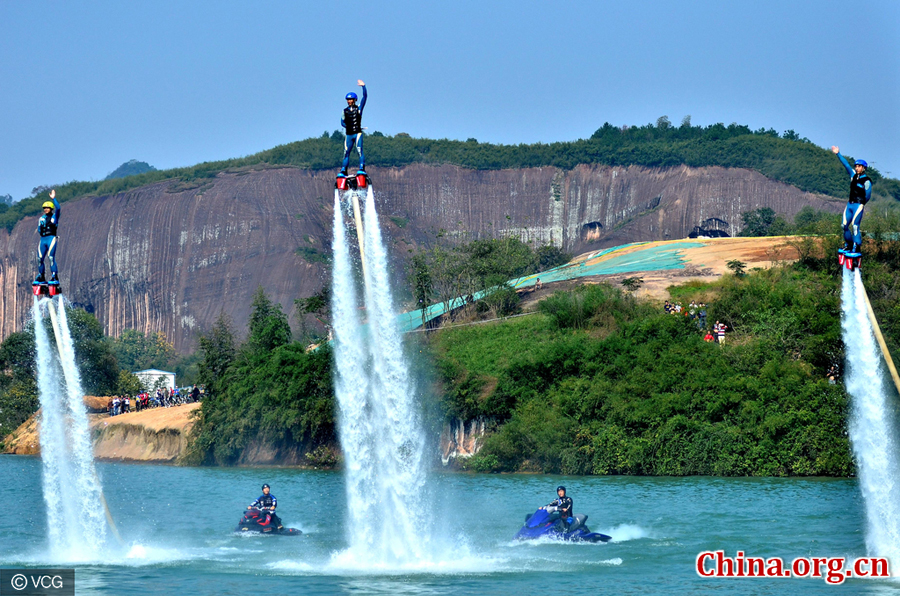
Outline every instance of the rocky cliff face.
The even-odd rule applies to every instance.
[[[466,459],[477,454],[483,445],[490,421],[483,417],[478,417],[467,422],[456,418],[444,423],[441,433],[439,443],[442,464],[447,467],[453,460]]]
[[[328,282],[325,260],[329,253],[334,173],[278,168],[224,173],[203,183],[162,182],[116,195],[85,198],[63,204],[58,255],[64,294],[74,303],[94,313],[112,336],[129,327],[146,332],[162,331],[180,352],[194,348],[197,332],[206,329],[222,311],[232,316],[241,330],[248,319],[252,292],[260,285],[289,312],[295,298],[312,294]],[[768,179],[753,171],[721,168],[664,168],[581,166],[567,172],[552,167],[478,172],[454,166],[413,165],[397,169],[371,169],[384,228],[397,256],[404,258],[414,244],[430,244],[439,234],[469,240],[513,233],[529,241],[552,242],[573,253],[635,241],[683,238],[693,232],[732,236],[740,230],[740,213],[765,206],[790,216],[806,205],[838,212],[843,204]],[[21,221],[10,234],[0,229],[0,337],[22,328],[32,301],[29,283],[35,271],[36,217]]]

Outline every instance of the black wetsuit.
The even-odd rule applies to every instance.
[[[565,525],[568,530],[569,525],[568,518],[573,518],[573,500],[566,495],[555,500],[548,505],[548,507],[553,506],[557,507],[557,511],[560,515],[561,520]]]

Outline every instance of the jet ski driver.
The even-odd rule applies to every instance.
[[[558,498],[549,504],[540,509],[545,509],[552,506],[556,507],[561,519],[565,525],[565,529],[567,532],[574,520],[573,515],[573,501],[571,497],[566,496],[566,488],[563,486],[557,486],[557,492]]]
[[[268,513],[271,517],[272,522],[278,529],[282,528],[282,524],[280,518],[274,513],[277,506],[277,500],[274,495],[270,493],[270,486],[267,484],[263,484],[262,487],[263,494],[246,509],[257,508],[264,512]]]

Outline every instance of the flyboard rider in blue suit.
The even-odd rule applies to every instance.
[[[58,269],[55,258],[58,238],[57,233],[60,214],[60,205],[56,198],[55,190],[51,190],[49,195],[52,201],[44,202],[42,206],[43,214],[39,220],[37,229],[40,235],[38,254],[39,261],[38,274],[34,281],[42,283],[46,282],[45,275],[45,258],[49,257],[51,274],[50,283],[58,282]]]
[[[358,80],[358,85],[362,87],[362,99],[357,107],[356,103],[358,98],[356,93],[350,92],[345,97],[348,105],[343,111],[343,116],[341,120],[341,125],[345,130],[345,140],[343,161],[340,176],[346,176],[350,154],[355,144],[360,158],[359,173],[365,174],[365,164],[363,148],[363,130],[361,124],[362,115],[367,99],[367,92],[365,84],[362,80]]]
[[[872,182],[866,173],[867,169],[867,162],[860,159],[855,160],[855,165],[851,167],[845,157],[841,155],[837,146],[831,146],[832,153],[836,154],[851,178],[849,199],[843,215],[844,253],[858,255],[861,249],[862,237],[860,226],[865,204],[871,199]]]

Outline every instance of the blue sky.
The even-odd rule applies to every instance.
[[[1,0],[0,13],[0,193],[23,199],[35,186],[101,178],[132,157],[163,169],[244,155],[337,129],[344,95],[362,77],[371,91],[363,125],[383,133],[508,143],[585,139],[604,123],[642,125],[666,115],[676,124],[689,113],[694,124],[731,123],[795,131],[822,146],[835,145],[900,178],[900,2],[885,0],[854,4],[828,1],[678,2],[533,1],[372,2],[93,2],[87,3]]]

